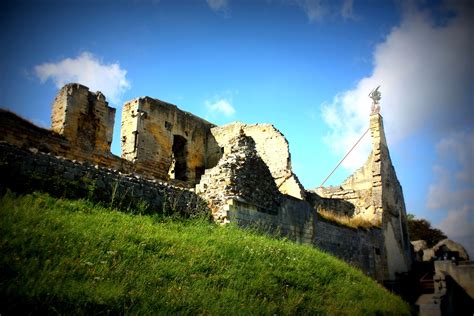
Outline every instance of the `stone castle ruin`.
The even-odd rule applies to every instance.
[[[97,178],[104,187],[108,177],[125,178],[135,189],[136,196],[149,201],[151,205],[159,205],[161,190],[154,190],[159,186],[185,191],[187,196],[196,195],[207,203],[215,220],[222,223],[233,222],[243,226],[258,226],[281,234],[299,242],[315,246],[333,254],[357,267],[378,281],[396,280],[398,274],[407,272],[412,264],[403,193],[391,162],[380,113],[370,115],[370,128],[372,140],[372,152],[363,166],[339,186],[306,191],[292,170],[288,142],[280,131],[270,124],[245,124],[237,122],[222,126],[217,126],[166,102],[148,97],[141,97],[125,103],[122,110],[121,135],[121,158],[110,153],[115,114],[115,109],[109,107],[103,94],[90,92],[87,87],[77,84],[68,84],[60,90],[53,104],[51,130],[42,129],[8,111],[0,111],[1,171],[11,173],[30,168],[36,177],[61,172],[72,179]],[[318,210],[368,219],[376,225],[368,229],[355,229],[323,220],[318,214]],[[3,187],[8,186],[11,177],[3,177]]]

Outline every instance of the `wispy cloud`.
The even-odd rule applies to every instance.
[[[448,136],[441,139],[437,145],[437,152],[441,159],[454,159],[460,167],[460,171],[455,174],[457,180],[467,183],[474,182],[474,131],[468,132],[453,132]]]
[[[350,20],[356,20],[357,18],[355,14],[354,15],[353,4],[353,0],[344,0],[343,3],[341,10],[341,15],[343,19]]]
[[[126,77],[127,71],[121,68],[119,63],[114,63],[106,64],[101,61],[90,52],[84,52],[74,58],[66,58],[54,63],[44,63],[34,67],[34,72],[40,80],[43,83],[50,79],[53,81],[56,87],[60,88],[66,84],[72,82],[77,82],[89,87],[92,90],[100,90],[113,104],[118,104],[123,93],[130,88],[130,83]]]
[[[447,214],[446,218],[439,224],[440,229],[451,239],[463,245],[472,260],[474,253],[474,212],[473,208],[467,205],[464,205],[459,208],[455,209],[450,209]]]
[[[216,13],[225,17],[228,17],[230,13],[229,2],[228,0],[206,0],[207,3],[211,9],[213,11]]]
[[[308,18],[309,22],[316,22],[321,21],[324,16],[328,13],[328,6],[324,5],[322,0],[297,0],[296,2],[298,6],[299,6],[303,9],[306,14]]]
[[[388,139],[392,144],[425,127],[430,128],[434,131],[451,131],[471,124],[474,113],[472,94],[473,68],[471,53],[474,49],[474,44],[470,39],[474,25],[472,17],[472,6],[466,9],[457,11],[457,16],[437,26],[429,12],[417,10],[410,5],[405,10],[401,24],[390,32],[384,41],[376,46],[373,57],[374,68],[371,76],[360,79],[353,89],[340,92],[332,101],[322,105],[323,118],[331,130],[324,140],[335,153],[342,156],[367,127],[370,108],[369,92],[381,83],[382,100],[381,104]],[[356,167],[362,165],[370,149],[368,141],[358,153],[351,154],[345,162],[344,167],[352,170]]]
[[[445,166],[437,165],[434,167],[435,181],[428,187],[427,202],[427,207],[430,209],[443,209],[461,205],[465,203],[472,203],[474,206],[474,186],[461,187],[457,187],[455,182],[456,178],[453,175],[452,171]],[[465,172],[467,170],[456,170],[457,173]],[[457,161],[451,161],[452,163]]]
[[[235,108],[231,105],[231,100],[222,98],[212,101],[205,101],[205,105],[207,109],[209,114],[214,115],[224,115],[225,117],[229,117],[235,114]]]
[[[161,1],[162,0],[133,0],[132,3],[140,5],[140,4],[144,4],[159,5]]]
[[[227,120],[232,118],[236,114],[236,110],[233,103],[234,96],[238,92],[230,90],[228,90],[218,93],[204,101],[204,105],[206,109],[205,117],[208,119],[217,121],[219,123],[223,123]]]
[[[437,145],[437,160],[434,168],[435,176],[433,183],[429,187],[427,198],[427,207],[446,216],[438,226],[452,239],[459,242],[466,247],[471,256],[474,256],[474,163],[474,131],[470,131],[453,133],[441,139]]]
[[[282,0],[279,2],[289,5],[293,5],[299,7],[305,14],[307,18],[310,23],[321,22],[327,17],[341,17],[347,20],[356,20],[357,18],[354,12],[353,5],[353,0],[343,0],[341,6],[341,2],[337,1],[317,0]],[[270,0],[266,0],[270,3],[272,3],[275,1]]]

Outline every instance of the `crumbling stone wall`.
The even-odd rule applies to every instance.
[[[222,153],[210,130],[214,125],[189,113],[180,110],[174,105],[147,97],[130,101],[123,107],[122,124],[122,160],[110,152],[114,123],[115,109],[108,106],[104,96],[99,92],[93,93],[85,86],[78,84],[66,84],[58,93],[53,103],[51,130],[40,128],[8,111],[2,111],[0,119],[4,122],[0,128],[3,132],[0,139],[24,148],[36,148],[72,159],[88,161],[127,172],[139,173],[146,177],[164,180],[188,187],[198,182],[205,169],[214,166],[219,160]]]
[[[213,147],[212,138],[208,137],[209,131],[214,125],[187,112],[179,110],[176,106],[150,97],[142,97],[126,103],[123,108],[122,113],[121,139],[122,145],[122,157],[134,163],[138,172],[149,173],[160,179],[174,179],[194,183],[198,182],[205,169],[214,166],[209,164],[207,157],[207,147]],[[214,158],[213,163],[218,162]]]
[[[0,109],[0,141],[2,141],[20,148],[29,149],[42,152],[49,153],[56,156],[60,156],[75,160],[97,164],[111,168],[125,173],[129,173],[133,172],[133,166],[129,161],[121,159],[111,153],[91,152],[84,151],[79,147],[72,143],[62,135],[50,130],[39,127],[11,112]]]
[[[196,188],[197,193],[208,201],[215,220],[222,222],[235,222],[240,225],[256,227],[288,237],[296,241],[311,244],[315,237],[316,214],[307,202],[281,193],[278,188],[268,167],[258,153],[254,139],[246,134],[242,127],[237,133],[226,134],[234,136],[228,138],[224,145],[222,158],[214,168],[208,169]]]
[[[409,271],[411,266],[411,255],[406,218],[406,212],[402,190],[391,161],[383,127],[383,121],[381,115],[377,113],[370,116],[370,129],[372,141],[372,151],[363,167],[358,170],[342,183],[340,187],[325,188],[323,187],[317,188],[314,192],[323,198],[342,200],[349,202],[354,205],[354,216],[362,217],[371,221],[375,224],[380,224],[383,231],[384,246],[387,265],[385,273],[387,279],[395,279],[397,274]]]
[[[228,140],[224,148],[223,156],[215,167],[206,171],[200,182],[196,187],[196,191],[208,200],[216,220],[222,221],[226,221],[226,213],[223,207],[229,199],[236,199],[256,206],[263,212],[277,214],[282,198],[282,197],[267,166],[257,153],[255,149],[255,141],[250,137],[245,135],[242,128],[238,135]]]
[[[38,191],[42,191],[58,197],[75,198],[87,198],[125,210],[129,208],[134,211],[150,214],[158,214],[162,213],[175,214],[187,217],[210,214],[205,202],[192,191],[155,180],[148,180],[137,175],[127,175],[113,169],[104,167],[88,162],[82,162],[38,151],[36,148],[22,149],[4,142],[0,142],[0,193],[4,193],[6,188],[19,193]]]
[[[351,203],[354,207],[353,213],[348,215],[364,218],[371,221],[375,224],[380,223],[382,219],[381,193],[379,179],[374,185],[372,169],[374,165],[374,154],[371,152],[365,164],[343,182],[340,186],[330,187],[320,187],[314,190],[321,197],[334,200],[345,201]],[[340,214],[340,210],[335,211]]]
[[[287,141],[283,134],[272,125],[268,124],[256,124],[250,125],[237,122],[226,125],[212,128],[211,132],[220,147],[224,147],[228,143],[231,138],[236,137],[242,129],[245,134],[253,139],[256,145],[255,147],[257,152],[269,169],[280,192],[300,199],[304,199],[305,195],[304,189],[296,176],[292,171],[291,162],[291,156],[289,150],[289,146]]]
[[[127,161],[121,159],[110,152],[115,114],[115,109],[108,106],[104,96],[99,92],[93,93],[85,86],[78,84],[66,84],[58,93],[52,105],[52,118],[51,130],[41,128],[9,111],[0,110],[0,139],[21,148],[32,149],[81,161],[87,161],[125,172],[133,172],[133,166]]]
[[[382,282],[384,269],[383,242],[381,230],[377,228],[366,230],[357,230],[318,220],[316,212],[307,201],[295,198],[280,192],[268,167],[258,153],[254,139],[246,134],[242,128],[237,135],[226,140],[222,158],[214,168],[208,169],[195,189],[209,204],[215,219],[221,222],[234,222],[242,226],[257,227],[266,231],[285,236],[295,241],[319,247],[358,267],[367,274]],[[332,200],[336,206],[343,203],[353,205],[346,201]]]

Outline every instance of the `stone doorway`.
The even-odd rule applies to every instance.
[[[187,140],[183,136],[177,135],[173,135],[172,156],[172,163],[170,167],[169,174],[170,178],[178,180],[186,181],[188,180],[187,159]]]

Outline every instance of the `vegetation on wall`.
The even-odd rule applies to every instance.
[[[157,215],[127,214],[83,200],[64,200],[37,193],[19,197],[8,192],[0,201],[0,288],[0,314],[26,313],[94,314],[175,314],[358,314],[389,314],[398,315],[409,314],[408,305],[354,268],[337,259],[308,246],[298,245],[283,239],[274,239],[251,230],[243,230],[231,225],[219,226],[202,219],[179,220]]]
[[[414,214],[407,214],[407,224],[408,224],[410,240],[412,241],[421,240],[425,240],[428,247],[432,247],[442,240],[447,238],[446,234],[439,229],[431,227],[431,223],[425,219],[421,219],[415,218]]]
[[[363,229],[367,229],[375,227],[380,227],[381,223],[379,222],[375,223],[361,217],[352,217],[343,215],[339,215],[334,213],[330,211],[320,209],[316,212],[318,212],[318,218],[324,221],[330,222],[339,225],[351,228],[357,229],[361,228]]]

